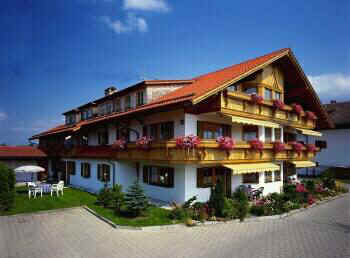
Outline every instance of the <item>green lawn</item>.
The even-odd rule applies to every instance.
[[[101,207],[95,204],[97,198],[95,195],[76,189],[68,188],[64,190],[64,196],[59,197],[55,196],[51,197],[50,194],[44,194],[42,198],[38,197],[29,199],[27,193],[26,187],[16,187],[15,207],[11,210],[6,212],[0,212],[0,215],[11,215],[25,213],[31,213],[41,211],[53,210],[55,209],[76,207],[85,205],[99,214],[119,225],[136,226],[142,226],[161,225],[172,224],[172,221],[168,217],[169,211],[164,209],[152,206],[146,211],[143,217],[135,218],[129,218],[120,216],[116,216],[113,210]]]

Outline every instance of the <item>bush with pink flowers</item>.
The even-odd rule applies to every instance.
[[[253,139],[255,140],[250,140],[249,143],[252,150],[255,151],[262,152],[264,148],[264,146],[263,142],[257,139]]]
[[[312,120],[317,120],[317,117],[314,112],[310,111],[306,111],[305,114],[306,114],[306,118]]]
[[[152,141],[152,137],[143,136],[136,140],[136,144],[139,148],[144,149],[149,149],[150,145]]]
[[[285,144],[279,141],[277,141],[273,143],[273,147],[274,153],[277,153],[275,154],[285,151]]]
[[[283,110],[284,106],[284,104],[281,100],[277,100],[277,99],[273,101],[273,105],[276,109]]]
[[[114,149],[121,150],[125,150],[126,148],[126,140],[122,139],[118,139],[120,140],[116,140],[112,145],[113,150]]]
[[[189,136],[185,136],[177,137],[176,140],[176,145],[178,148],[189,149],[193,149],[198,147],[201,142],[200,138],[198,136],[192,135],[187,135]]]
[[[255,104],[259,104],[259,105],[263,103],[264,100],[263,97],[256,94],[252,94],[251,97],[251,101]]]
[[[315,145],[316,144],[307,144],[306,147],[307,147],[307,151],[312,153],[316,153],[317,149]]]
[[[299,104],[295,103],[293,104],[292,105],[293,111],[299,115],[301,115],[302,111],[303,113],[303,107]]]
[[[290,145],[292,145],[293,150],[299,155],[302,153],[304,145],[303,144],[299,142],[293,141],[294,142],[289,142]]]
[[[225,137],[221,136],[219,137],[218,137],[216,141],[218,142],[219,146],[220,149],[228,151],[233,149],[235,145],[235,141],[234,139],[230,137]]]

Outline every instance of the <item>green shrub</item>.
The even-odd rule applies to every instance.
[[[198,197],[194,196],[193,197],[186,201],[182,206],[184,209],[191,208],[191,207],[193,203],[193,202],[197,200],[197,198]]]
[[[0,211],[7,211],[14,207],[15,193],[15,176],[14,171],[3,164],[0,163]]]
[[[250,213],[257,216],[263,216],[265,212],[264,209],[264,205],[252,205],[250,209]]]
[[[175,220],[183,221],[187,218],[189,217],[189,216],[186,210],[181,207],[175,207],[169,214],[169,218]]]
[[[225,198],[224,204],[223,215],[226,219],[227,218],[233,219],[238,217],[237,204],[235,200],[227,198]]]
[[[117,185],[119,184],[115,185],[114,185],[112,189],[113,205],[115,209],[115,211],[118,215],[120,213],[122,205],[124,204],[124,193],[122,191],[122,185]]]
[[[109,188],[105,188],[101,189],[97,197],[97,200],[98,204],[103,205],[104,208],[112,207],[113,201],[113,193],[111,189]]]
[[[237,216],[242,222],[247,215],[249,207],[248,199],[246,195],[242,190],[238,189],[233,195],[233,199],[237,202],[235,202],[235,207],[237,211]]]
[[[128,190],[125,196],[125,205],[128,212],[132,215],[136,217],[138,216],[148,208],[149,204],[147,197],[146,197],[142,188],[138,182],[139,181],[135,181],[128,189]]]
[[[296,186],[292,184],[285,184],[283,187],[283,191],[286,199],[288,202],[288,200],[292,201],[296,199],[297,197]]]
[[[336,186],[335,181],[334,175],[329,171],[328,171],[324,173],[323,173],[321,177],[321,182],[322,180],[323,187],[325,187],[332,190],[335,189]]]
[[[223,212],[225,204],[225,196],[223,182],[220,181],[222,180],[218,180],[217,184],[211,190],[209,202],[209,206],[215,210],[215,215],[219,217],[224,217]]]
[[[306,180],[304,184],[306,188],[309,192],[314,193],[315,191],[315,182],[312,180]]]

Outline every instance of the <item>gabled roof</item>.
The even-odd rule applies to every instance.
[[[26,159],[31,158],[42,158],[46,157],[46,154],[39,149],[34,147],[28,146],[0,146],[0,159],[18,159],[22,158]]]
[[[348,102],[344,102],[325,104],[324,107],[328,113],[328,114],[333,121],[336,126],[336,128],[350,128],[350,101],[346,101]]]
[[[304,82],[310,93],[313,97],[313,100],[316,104],[321,117],[329,127],[333,127],[333,123],[328,117],[327,113],[322,107],[319,99],[311,84],[302,70],[292,52],[289,48],[284,48],[273,52],[223,69],[193,78],[192,80],[161,80],[143,81],[138,84],[133,85],[132,87],[143,84],[161,84],[168,83],[173,84],[177,82],[187,84],[182,87],[156,99],[150,103],[125,112],[114,113],[84,121],[79,122],[72,127],[63,125],[34,136],[30,139],[35,139],[43,136],[60,132],[69,132],[78,130],[83,126],[115,118],[134,113],[181,102],[190,101],[195,104],[234,83],[248,76],[253,73],[278,60],[285,56],[289,59]]]

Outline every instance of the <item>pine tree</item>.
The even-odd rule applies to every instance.
[[[135,181],[128,189],[128,190],[125,196],[125,205],[127,209],[127,210],[135,216],[140,216],[141,212],[146,210],[149,204],[148,205],[148,200],[144,193],[144,192],[138,181]]]
[[[5,211],[9,210],[13,207],[14,203],[15,193],[15,176],[13,170],[12,170],[8,168],[4,165],[0,163],[0,211]]]

